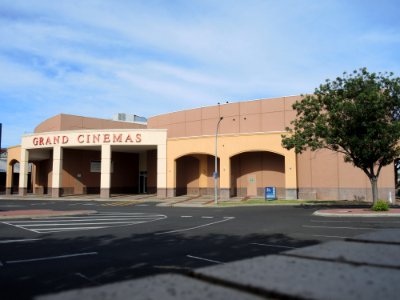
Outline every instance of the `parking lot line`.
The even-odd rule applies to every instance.
[[[186,255],[187,257],[195,259],[204,261],[211,262],[219,264],[225,264],[222,262],[218,261],[205,258],[194,256],[190,255]]]
[[[42,239],[19,239],[17,240],[1,240],[0,243],[1,244],[13,243],[20,242],[30,242],[40,240]]]
[[[335,238],[346,239],[351,237],[340,236],[328,235],[327,235],[312,235],[310,236],[320,237]]]
[[[297,249],[297,247],[286,246],[282,245],[267,244],[259,243],[251,243],[249,244],[255,245],[267,247],[285,248],[286,249]]]
[[[155,235],[161,235],[174,233],[187,231],[194,230],[200,228],[209,226],[220,223],[232,220],[235,217],[224,217],[224,219],[218,221],[205,224],[193,227],[188,228],[180,229],[164,232],[159,233],[155,233]]]
[[[99,253],[97,252],[89,252],[85,253],[79,253],[64,255],[58,256],[54,256],[38,258],[26,259],[20,260],[16,260],[6,261],[7,264],[14,264],[28,262],[43,261],[47,260],[51,260],[67,258],[82,256],[92,255],[96,255]]]

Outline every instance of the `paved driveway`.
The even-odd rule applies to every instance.
[[[157,207],[154,202],[118,205],[123,202],[57,201],[1,201],[0,209],[58,209],[69,210],[89,209],[98,211],[97,215],[70,217],[29,219],[0,222],[0,296],[4,299],[28,299],[35,295],[82,287],[96,286],[112,282],[166,272],[184,273],[195,268],[216,265],[251,257],[274,254],[291,249],[295,249],[331,240],[340,240],[357,235],[386,228],[400,228],[400,222],[395,218],[329,218],[313,216],[314,208],[298,207],[181,208]]]

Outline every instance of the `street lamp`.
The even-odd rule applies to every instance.
[[[218,203],[218,176],[219,178],[218,169],[218,161],[217,150],[218,134],[219,126],[221,122],[223,119],[223,117],[220,117],[218,122],[217,124],[215,138],[215,161],[214,180],[214,199],[216,206]]]

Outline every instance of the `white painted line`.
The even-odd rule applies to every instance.
[[[122,221],[124,222],[119,221],[115,222],[95,222],[81,223],[83,222],[77,223],[60,223],[40,224],[29,224],[23,225],[24,229],[26,227],[37,227],[56,226],[64,226],[83,225],[91,225],[110,224],[134,224],[146,222],[146,220],[142,221],[134,221],[132,220],[131,222],[127,221]]]
[[[186,255],[187,257],[199,260],[210,262],[220,264],[224,264],[224,263],[219,261],[208,259],[195,256],[190,255]]]
[[[99,227],[82,227],[70,228],[72,227],[66,228],[59,228],[41,229],[37,229],[36,233],[53,233],[69,231],[83,230],[87,230],[98,229],[107,228],[107,226],[103,226]]]
[[[167,216],[159,214],[133,213],[126,213],[118,215],[112,214],[97,214],[93,216],[50,217],[42,217],[37,219],[26,221],[18,221],[2,222],[5,224],[36,233],[47,233],[64,232],[69,230],[73,231],[82,230],[100,229],[109,227],[124,226],[153,222],[167,218]],[[99,226],[89,226],[91,225],[101,225]],[[69,227],[74,226],[76,227]]]
[[[283,248],[288,249],[297,249],[297,247],[286,246],[282,245],[267,244],[259,243],[251,243],[249,244],[255,245],[267,247]]]
[[[349,227],[339,226],[335,227],[325,226],[320,226],[306,225],[302,225],[302,227],[309,228],[319,228],[336,229],[344,229],[361,230],[381,230],[378,228],[372,228],[354,227]]]
[[[70,220],[72,219],[61,219],[57,218],[52,220],[45,219],[47,220],[42,220],[36,219],[32,221],[21,221],[9,222],[15,225],[28,226],[25,224],[32,224],[51,223],[56,221],[59,222],[73,222],[75,223],[89,221],[114,221],[112,220],[121,221],[125,220],[127,221],[140,219],[146,221],[149,219],[155,219],[153,218],[147,218],[143,217],[139,218],[131,218],[125,217],[127,218],[111,218],[91,219],[86,218]]]
[[[310,236],[321,237],[335,238],[346,239],[350,237],[339,236],[335,236],[323,235],[312,235]]]
[[[181,218],[192,218],[192,216],[181,216]]]
[[[20,239],[18,240],[1,240],[0,243],[1,244],[13,243],[20,242],[30,242],[40,240],[42,239]]]
[[[20,229],[26,230],[36,233],[40,233],[34,230],[25,228],[18,225],[14,225],[7,222],[2,222],[2,223],[7,225],[16,227]]]
[[[164,232],[159,233],[155,233],[155,235],[160,235],[173,233],[180,232],[188,231],[204,227],[209,226],[220,223],[232,220],[235,217],[226,217],[222,220],[205,224],[189,228],[180,229]]]
[[[207,219],[211,219],[215,217],[209,216],[202,216],[201,218]]]
[[[0,267],[4,266],[4,265],[0,260]]]
[[[67,258],[74,257],[92,255],[96,255],[99,253],[97,252],[90,252],[86,253],[81,253],[73,254],[58,256],[47,257],[39,258],[28,259],[20,260],[16,260],[6,261],[7,264],[14,264],[28,262],[42,261],[47,260],[51,260]]]

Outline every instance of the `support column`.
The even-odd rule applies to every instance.
[[[53,159],[52,180],[52,197],[57,198],[61,196],[62,180],[63,158],[63,151],[61,147],[62,146],[54,146],[53,151]]]
[[[110,193],[111,183],[111,158],[112,154],[111,149],[111,145],[107,144],[101,146],[101,178],[100,197],[103,198],[110,198],[111,192]]]
[[[220,172],[219,170],[220,176],[220,198],[223,200],[229,199],[230,197],[231,174],[230,161],[230,160],[229,156],[224,153],[220,156]]]
[[[21,149],[20,171],[19,176],[19,195],[24,197],[27,193],[28,178],[29,166],[29,154],[28,150],[24,149]]]
[[[297,170],[296,155],[294,151],[295,150],[290,150],[285,156],[285,190],[286,188],[285,194],[285,198],[289,200],[291,200],[298,199],[297,190]]]
[[[6,182],[6,195],[11,195],[12,193],[12,185],[13,169],[13,164],[12,164],[8,161],[7,162]]]
[[[160,144],[158,145],[157,146],[157,197],[160,198],[166,198],[167,196],[167,167],[166,169],[167,161],[167,151],[166,144]]]

